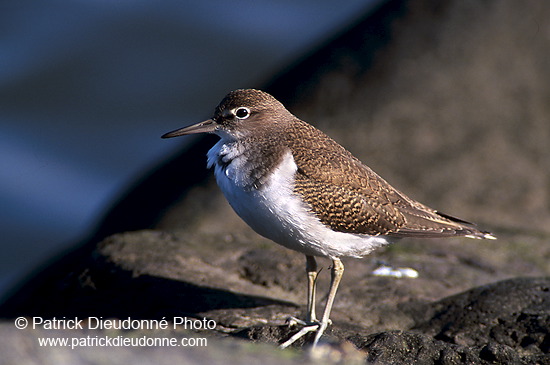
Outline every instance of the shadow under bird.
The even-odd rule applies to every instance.
[[[235,212],[257,233],[285,247],[303,253],[306,257],[306,270],[308,282],[306,321],[295,320],[303,326],[301,330],[280,346],[287,347],[308,332],[316,331],[313,346],[317,344],[330,321],[329,317],[338,286],[344,271],[340,257],[362,257],[377,248],[404,237],[434,238],[460,236],[483,239],[496,239],[491,233],[478,230],[473,224],[432,209],[408,197],[393,187],[339,144],[319,130],[290,113],[281,103],[268,93],[253,88],[231,91],[217,107],[211,119],[164,134],[164,138],[200,133],[216,134],[221,139],[207,152],[208,168],[213,167],[217,183]],[[317,268],[315,256],[327,257],[332,260],[330,288],[324,312],[320,320],[316,318],[315,305]]]

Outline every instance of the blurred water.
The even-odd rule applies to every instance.
[[[160,140],[160,135],[167,131],[207,117],[219,100],[231,89],[259,86],[274,73],[374,7],[380,0],[229,1],[214,0],[210,1],[27,1],[4,1],[0,6],[0,226],[2,250],[0,257],[0,295],[36,265],[90,232],[112,202],[139,175],[159,162],[181,145]]]

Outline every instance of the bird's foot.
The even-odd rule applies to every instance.
[[[300,319],[293,317],[289,317],[287,320],[287,324],[290,326],[294,326],[298,325],[303,326],[299,331],[286,341],[279,346],[283,349],[291,345],[299,339],[304,336],[310,332],[316,332],[315,338],[313,344],[314,348],[328,325],[332,323],[330,319],[325,322],[319,321],[315,319],[311,321],[304,321]]]

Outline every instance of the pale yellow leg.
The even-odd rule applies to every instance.
[[[328,296],[327,301],[320,324],[319,329],[318,328],[313,344],[314,348],[315,347],[323,333],[330,321],[330,314],[336,294],[338,287],[344,272],[344,266],[340,259],[336,258],[332,259],[333,264],[331,270],[331,282]]]
[[[317,271],[317,266],[316,261],[314,256],[306,256],[306,271],[308,279],[307,309],[306,322],[311,323],[316,321],[315,301],[316,297],[316,281],[318,272]]]
[[[340,259],[336,258],[332,258],[331,279],[330,287],[325,307],[321,321],[316,324],[315,315],[315,283],[317,274],[316,270],[316,263],[313,256],[306,256],[306,269],[308,276],[308,316],[309,318],[305,326],[301,330],[280,346],[282,348],[286,348],[300,338],[309,332],[316,331],[316,335],[313,343],[313,347],[316,346],[320,338],[330,322],[330,314],[334,301],[338,287],[344,272],[344,266]]]

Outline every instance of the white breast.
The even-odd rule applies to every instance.
[[[307,255],[337,257],[345,256],[360,257],[366,255],[374,249],[385,244],[389,243],[387,237],[379,236],[373,236],[336,232],[325,225],[310,211],[307,206],[293,190],[294,184],[294,175],[298,169],[290,150],[285,155],[282,161],[268,177],[266,182],[258,189],[246,187],[249,177],[249,173],[243,152],[239,147],[226,142],[222,138],[208,153],[208,166],[214,166],[217,183],[235,212],[252,228],[261,235],[290,249],[298,251]],[[223,164],[219,163],[221,157]]]

